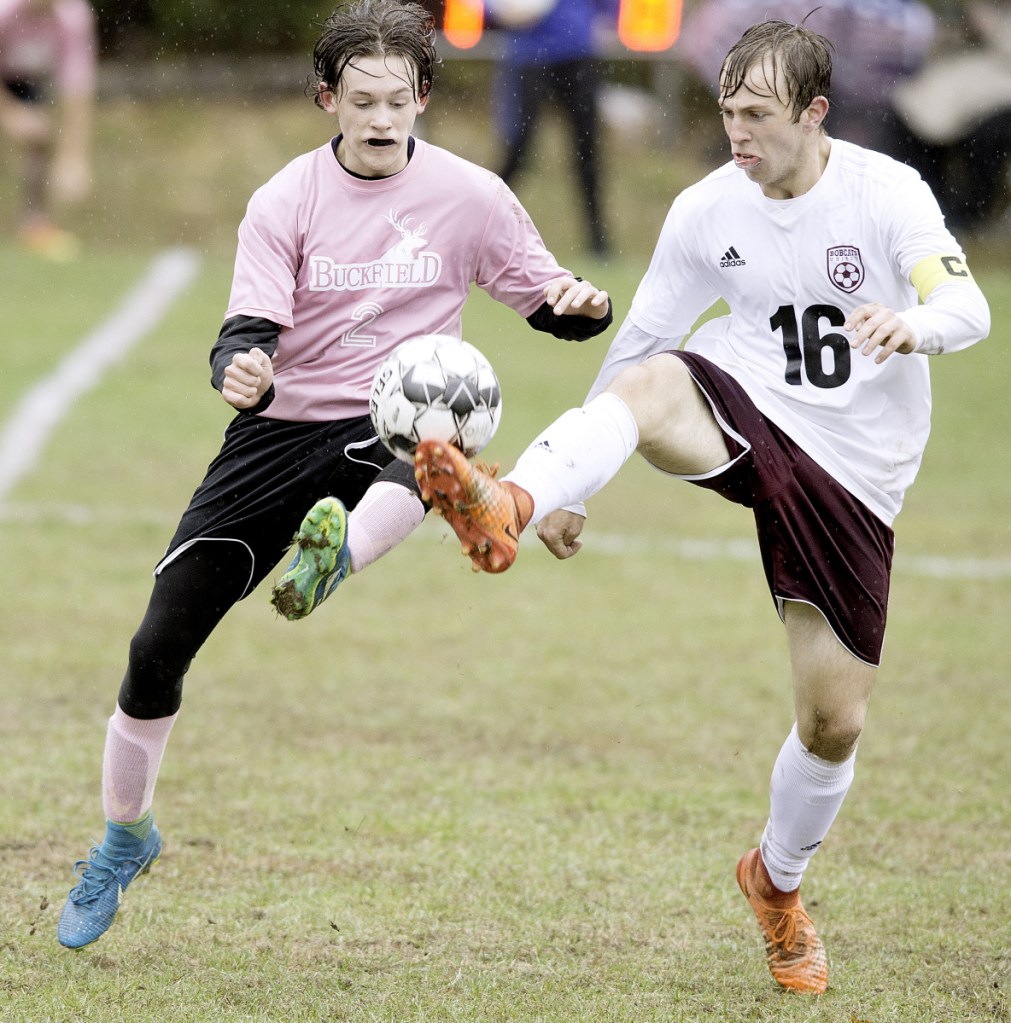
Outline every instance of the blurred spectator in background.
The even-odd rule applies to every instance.
[[[967,5],[956,47],[941,47],[918,75],[901,84],[895,94],[895,107],[913,137],[906,162],[912,163],[932,188],[952,231],[1006,237],[1011,234],[1008,173],[1011,160],[1011,11],[1006,3],[976,1]]]
[[[599,96],[603,78],[597,55],[597,42],[601,31],[616,29],[619,0],[486,0],[490,26],[499,30],[493,97],[496,123],[506,152],[499,174],[513,188],[515,177],[528,165],[536,124],[544,102],[552,97],[571,126],[573,137],[572,159],[582,192],[590,252],[602,258],[610,252],[602,204]]]
[[[76,237],[55,225],[51,212],[54,204],[79,201],[87,194],[91,183],[90,147],[97,64],[95,15],[88,0],[0,0],[0,130],[12,140],[21,160],[21,207],[17,232],[20,243],[40,255],[59,261],[73,258],[80,246]]]
[[[695,71],[711,87],[718,81],[722,59],[748,26],[769,17],[803,24],[831,41],[834,47],[831,106],[826,128],[830,135],[900,158],[904,155],[907,131],[895,113],[892,98],[896,86],[921,69],[928,56],[936,34],[936,20],[930,8],[919,0],[704,0],[686,18],[673,54]]]

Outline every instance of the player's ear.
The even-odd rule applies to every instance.
[[[321,107],[328,113],[335,114],[338,112],[336,96],[332,88],[326,82],[320,82],[318,86],[318,94]]]
[[[418,114],[423,113],[426,108],[429,99],[430,93],[427,93],[418,99]]]
[[[802,121],[806,129],[814,131],[820,131],[829,110],[829,102],[825,96],[816,96],[802,114]]]

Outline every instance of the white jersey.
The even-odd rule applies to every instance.
[[[337,162],[331,142],[297,158],[253,194],[239,229],[239,244],[226,319],[238,315],[268,319],[282,327],[273,359],[275,397],[263,415],[293,421],[333,421],[367,414],[372,380],[377,366],[397,344],[421,333],[461,334],[461,315],[473,282],[525,318],[543,304],[545,284],[570,273],[558,265],[515,196],[495,174],[419,139],[406,169],[388,178],[364,179],[350,174]]]
[[[685,349],[703,355],[738,380],[761,411],[887,524],[892,522],[917,472],[929,431],[931,403],[927,355],[894,355],[881,364],[852,350],[841,328],[851,309],[874,300],[903,314],[917,305],[916,280],[921,294],[959,280],[971,283],[960,247],[945,226],[935,198],[915,171],[884,156],[834,139],[825,171],[810,192],[789,200],[771,200],[733,164],[725,165],[679,195],[669,212],[650,266],[637,291],[626,324],[617,335],[593,391],[599,390],[622,366],[658,351],[676,347],[713,303],[723,298],[731,313],[703,324],[686,342]],[[952,348],[977,340],[988,330],[988,313],[974,316],[973,328],[986,319],[987,326]],[[987,308],[973,284],[973,301]],[[916,332],[914,309],[908,320]]]

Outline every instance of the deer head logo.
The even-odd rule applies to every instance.
[[[418,252],[428,244],[426,237],[427,225],[423,224],[416,228],[410,226],[413,217],[409,216],[401,218],[395,210],[391,210],[384,219],[394,227],[401,236],[401,240],[384,254],[383,260],[391,262],[410,262],[416,259]]]

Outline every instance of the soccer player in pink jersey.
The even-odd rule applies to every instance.
[[[752,509],[768,586],[786,630],[796,720],[772,768],[769,817],[759,845],[740,857],[736,878],[761,927],[770,973],[785,989],[820,995],[829,984],[827,954],[799,895],[802,877],[842,806],[854,776],[855,756],[883,647],[893,547],[892,523],[920,465],[930,426],[929,358],[966,348],[988,335],[991,311],[928,187],[910,167],[826,133],[832,63],[829,41],[803,26],[772,19],[751,27],[731,49],[721,68],[719,107],[733,159],[675,198],[650,263],[585,405],[565,413],[532,442],[502,482],[484,475],[450,446],[422,442],[415,457],[423,492],[452,525],[476,568],[495,573],[511,567],[521,530],[530,524],[557,558],[568,558],[580,550],[586,499],[603,487],[636,451],[656,468]],[[721,299],[730,312],[694,326]]]
[[[22,210],[17,230],[19,241],[28,249],[58,262],[73,258],[79,248],[78,239],[55,224],[50,207],[58,203],[81,201],[90,187],[91,166],[90,147],[97,72],[97,46],[94,12],[87,0],[0,0],[0,130],[11,139],[22,157]]]
[[[80,947],[98,939],[113,922],[123,890],[161,856],[162,840],[151,813],[161,759],[181,703],[183,681],[190,662],[229,608],[252,591],[284,554],[307,508],[328,494],[352,509],[378,480],[375,507],[395,524],[379,530],[386,539],[414,527],[424,514],[412,468],[388,453],[373,432],[367,405],[374,371],[396,344],[418,333],[460,334],[461,314],[473,282],[514,310],[537,330],[576,341],[602,332],[613,319],[608,295],[559,266],[510,190],[492,173],[410,135],[428,100],[436,61],[432,17],[420,5],[399,0],[356,0],[333,13],[314,51],[318,105],[339,121],[339,135],[291,162],[253,195],[239,230],[234,279],[223,326],[211,352],[212,382],[238,412],[159,563],[147,612],[130,645],[128,664],[107,733],[103,763],[104,841],[75,866],[80,877],[61,914],[57,935],[64,946]]]

